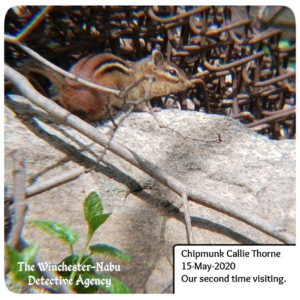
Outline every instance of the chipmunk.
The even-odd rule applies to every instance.
[[[153,75],[154,79],[149,92],[149,100],[155,97],[165,96],[171,93],[175,93],[186,90],[192,85],[185,73],[173,63],[165,60],[162,53],[155,49],[150,56],[136,62],[126,61],[114,55],[107,53],[88,56],[80,60],[71,67],[70,72],[80,78],[105,87],[122,91],[132,83],[138,82],[126,91],[126,99],[131,100],[138,100],[143,99],[147,88],[148,80],[138,81],[144,75]],[[63,106],[71,113],[81,111],[85,113],[90,120],[100,120],[108,117],[108,106],[124,109],[124,98],[112,93],[88,87],[74,80],[62,76],[48,67],[31,60],[22,67],[28,73],[39,73],[47,77],[58,88],[60,101]],[[140,103],[138,108],[145,111],[149,110],[145,103]]]

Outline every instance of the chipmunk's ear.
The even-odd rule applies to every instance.
[[[155,65],[160,65],[164,63],[164,58],[162,53],[158,50],[154,50],[152,53],[152,55],[153,61]]]

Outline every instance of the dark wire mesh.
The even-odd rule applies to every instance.
[[[295,138],[296,95],[295,76],[295,23],[292,12],[286,7],[211,7],[165,6],[153,7],[149,6],[103,7],[92,6],[88,7],[53,7],[44,19],[26,38],[23,42],[41,55],[63,68],[67,69],[78,59],[90,53],[110,52],[125,59],[138,60],[150,54],[153,49],[159,49],[186,71],[196,87],[188,91],[188,99],[179,94],[180,108],[229,115],[238,119],[250,128],[275,139],[288,138]],[[41,7],[24,7],[11,8],[7,13],[5,23],[5,33],[12,35],[19,34],[41,9]],[[17,46],[7,43],[5,47],[6,62],[13,65],[20,59],[26,56]]]

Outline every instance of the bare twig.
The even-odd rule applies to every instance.
[[[21,150],[17,150],[11,153],[14,161],[14,212],[15,210],[14,216],[14,220],[12,229],[9,237],[8,242],[13,248],[17,248],[24,222],[24,219],[26,211],[25,188],[25,176],[24,163]]]
[[[167,284],[160,293],[161,294],[165,293],[173,284],[173,280]]]
[[[46,183],[48,182],[46,181],[42,184],[29,187],[29,191],[25,189],[25,168],[21,150],[17,150],[11,153],[14,161],[14,196],[15,218],[14,225],[11,232],[7,243],[14,248],[19,250],[27,246],[21,237],[21,233],[23,228],[26,209],[25,192],[27,197],[50,188],[54,186]],[[40,274],[47,278],[53,279],[57,276],[54,273],[48,270],[44,271],[40,270],[38,267],[37,261],[41,261],[37,258],[36,258],[34,263],[36,267]],[[73,293],[69,287],[61,285],[56,285],[55,288],[58,292],[63,293]],[[6,261],[5,266],[5,274],[9,273],[9,266]],[[61,176],[57,176],[53,181],[57,180]]]
[[[26,210],[25,189],[25,176],[24,163],[21,150],[14,150],[12,154],[14,165],[14,219],[13,224],[7,243],[14,248],[18,250],[18,245],[20,240],[21,234],[23,227]],[[9,266],[6,260],[5,263],[5,269],[4,271],[6,275],[9,271]]]
[[[39,255],[37,254],[34,260],[34,264],[35,268],[40,275],[46,277],[44,278],[55,279],[56,276],[57,278],[57,274],[54,274],[56,273],[49,270],[47,270],[43,271],[39,266],[38,263],[43,261],[40,257],[39,259]],[[55,280],[53,280],[53,282],[54,284],[50,287],[56,290],[56,292],[61,293],[74,293],[71,288],[67,285],[62,284],[57,284],[56,285]],[[21,238],[18,245],[18,248],[22,249],[22,250],[28,246],[28,244],[25,240]],[[40,288],[43,286],[37,286]]]
[[[28,187],[25,192],[26,198],[30,197],[48,190],[52,188],[73,180],[77,178],[84,173],[85,173],[85,168],[83,167],[79,167],[63,173],[52,177],[40,183],[35,184]]]
[[[102,152],[102,153],[97,160],[94,166],[89,169],[86,170],[86,173],[91,171],[95,169],[100,161],[102,161],[104,156],[106,153],[112,140],[113,140],[115,134],[117,130],[121,124],[131,113],[134,109],[134,107],[135,106],[131,105],[126,113],[119,119],[117,123],[115,122],[111,116],[110,114],[110,116],[112,120],[112,122],[114,126],[113,132],[110,135],[110,137]],[[110,113],[110,110],[109,111]]]
[[[145,92],[144,97],[141,99],[134,99],[130,101],[126,101],[126,96],[124,102],[125,104],[129,104],[136,105],[149,99],[149,95],[151,87],[152,84],[155,79],[155,77],[154,75],[150,75],[144,74],[142,77],[135,81],[134,81],[129,85],[125,87],[123,91],[119,94],[119,97],[124,97],[128,91],[132,89],[136,86],[140,84],[142,81],[147,80],[148,80],[148,85]],[[150,84],[150,89],[149,87]]]
[[[190,200],[208,207],[228,215],[249,225],[285,243],[295,244],[295,237],[287,232],[279,232],[270,224],[260,217],[241,209],[236,206],[230,206],[227,202],[212,195],[206,193],[199,189],[192,188],[173,177],[158,167],[126,147],[122,144],[120,144],[113,140],[110,144],[108,149],[119,156],[146,173],[181,196],[184,191]],[[105,147],[109,141],[109,137],[101,133],[95,128],[51,101],[40,94],[35,90],[27,79],[9,66],[5,65],[5,77],[9,80],[11,80],[24,96],[31,100],[34,104],[47,111],[48,114],[52,116],[75,129],[95,142]]]
[[[183,191],[182,196],[184,211],[186,227],[188,235],[188,243],[190,244],[194,244],[194,239],[191,222],[191,218],[189,212],[188,205],[188,201],[186,192],[184,192]]]
[[[10,36],[5,35],[5,40],[14,43],[33,57],[39,61],[52,69],[56,72],[66,77],[74,80],[86,86],[115,94],[117,94],[120,98],[124,97],[124,104],[137,105],[149,100],[149,95],[153,81],[155,80],[154,76],[146,74],[136,81],[133,82],[122,91],[112,89],[98,85],[77,77],[73,74],[66,71],[53,64],[47,60],[31,49],[22,44],[17,41],[13,41]],[[148,80],[148,84],[143,98],[135,100],[126,100],[126,93],[144,80]],[[167,126],[161,124],[155,116],[150,107],[150,112],[153,116],[158,124],[160,128],[165,128],[179,135],[183,138],[205,142],[221,142],[221,137],[218,133],[218,138],[212,140],[208,140],[191,137],[182,135],[181,133]],[[104,149],[103,153],[97,162],[101,161],[107,149]],[[111,117],[110,107],[109,105],[108,110]],[[130,106],[129,111],[131,111],[134,109]],[[116,127],[116,124],[112,121],[114,126]]]
[[[103,91],[118,95],[122,92],[121,91],[101,86],[80,78],[75,75],[64,70],[55,65],[41,56],[39,54],[28,47],[15,40],[10,36],[9,35],[5,35],[5,41],[13,43],[19,47],[37,60],[53,70],[61,75],[76,81],[86,86],[97,89]]]
[[[164,128],[169,130],[176,134],[177,134],[183,138],[183,139],[187,139],[196,141],[207,142],[219,143],[222,141],[221,136],[220,134],[217,134],[217,138],[208,140],[209,139],[203,139],[187,136],[186,136],[182,134],[178,131],[174,129],[162,124],[153,112],[150,106],[150,110],[149,113],[153,116],[157,123],[160,128]]]
[[[124,90],[120,95],[122,98],[125,94],[125,93],[138,84],[144,80],[148,79],[148,84],[143,98],[133,101],[126,101],[126,96],[125,98],[125,102],[123,103],[129,104],[133,104],[137,106],[143,102],[146,102],[149,109],[148,111],[153,117],[156,121],[159,127],[167,129],[177,134],[183,138],[183,139],[187,139],[204,142],[216,142],[218,143],[222,141],[221,139],[221,135],[219,133],[217,138],[215,139],[209,140],[203,139],[187,136],[184,135],[174,129],[162,124],[161,123],[155,115],[149,101],[149,95],[154,78],[153,76],[145,75],[138,80],[127,87]]]
[[[88,172],[96,168],[98,164],[103,158],[115,134],[118,128],[121,124],[131,113],[134,109],[136,105],[131,104],[127,112],[119,119],[117,123],[114,120],[112,115],[111,110],[110,102],[108,102],[108,112],[114,126],[115,127],[111,135],[109,140],[104,149],[101,155],[98,159],[94,166],[88,170],[86,171]],[[153,76],[144,75],[138,80],[126,87],[122,93],[121,97],[124,97],[126,100],[125,93],[128,91],[133,88],[142,81],[147,79],[148,80],[148,84],[143,98],[138,101],[130,101],[125,103],[127,104],[131,102],[132,103],[137,103],[139,104],[143,102],[147,102],[148,103],[149,96],[151,88],[154,78]]]
[[[149,100],[149,95],[153,81],[156,78],[152,75],[145,74],[139,79],[133,82],[121,91],[104,87],[90,82],[77,77],[73,74],[66,71],[53,64],[47,60],[31,49],[27,47],[16,41],[17,42],[13,42],[33,57],[39,61],[52,69],[56,72],[64,76],[74,80],[86,86],[115,94],[117,94],[120,98],[124,97],[124,104],[136,105],[140,104]],[[144,80],[148,80],[148,84],[143,98],[135,100],[126,100],[126,93]],[[205,142],[221,142],[221,137],[219,133],[217,138],[212,140],[208,140],[191,137],[182,135],[181,133],[167,126],[161,124],[155,116],[150,107],[150,112],[153,116],[158,124],[160,128],[165,128],[179,135],[183,138]],[[102,154],[98,161],[99,163],[102,159],[105,154],[106,150],[105,148]],[[5,35],[5,40],[11,42],[10,36]],[[108,105],[108,111],[111,117],[110,107]],[[112,121],[114,126],[116,127],[116,124]],[[132,108],[128,109],[132,111]],[[95,168],[94,166],[91,170]]]

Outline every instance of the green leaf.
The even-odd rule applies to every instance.
[[[77,274],[74,279],[74,281],[75,285],[73,285],[73,289],[78,293],[82,294],[83,293],[96,293],[99,288],[99,285],[97,284],[95,275],[87,273],[80,273],[82,274]]]
[[[40,276],[36,270],[31,270],[31,266],[33,266],[34,260],[37,254],[38,250],[38,245],[34,244],[27,247],[21,252],[16,251],[15,249],[8,245],[6,245],[5,249],[6,254],[6,258],[8,262],[13,281],[17,282],[28,283],[29,281],[29,276],[33,276],[33,278],[39,278]]]
[[[71,275],[72,271],[73,270],[68,271],[67,266],[73,266],[77,265],[77,262],[79,258],[79,255],[78,255],[74,254],[76,255],[71,255],[62,260],[58,265],[58,267],[64,268],[60,271],[58,271],[59,275],[63,276],[63,277],[67,278]],[[94,266],[94,265],[93,261],[91,257],[86,255],[82,258],[82,262],[81,265],[85,266],[90,269],[87,269],[83,271],[75,271],[79,274],[87,273],[89,274],[93,274],[95,273],[94,268],[90,268]]]
[[[105,291],[108,292],[115,294],[126,294],[130,293],[130,291],[128,287],[123,283],[109,276],[100,274],[96,274],[95,276],[103,282],[110,283],[109,287],[104,284],[100,285],[100,288]]]
[[[92,254],[96,253],[101,254],[112,257],[115,257],[125,262],[129,262],[131,260],[129,255],[119,249],[109,245],[101,243],[97,243],[99,244],[92,245],[89,247]]]
[[[21,261],[25,261],[29,264],[33,264],[34,262],[34,260],[38,252],[38,244],[37,243],[28,246],[20,253],[23,260]]]
[[[52,236],[53,236],[72,246],[73,245],[79,240],[77,233],[70,228],[62,224],[50,221],[45,221],[33,220],[35,221],[30,221],[30,223],[36,226]]]
[[[90,221],[90,228],[93,234],[101,225],[102,225],[111,214],[112,213],[106,213],[108,214],[103,214],[94,218],[93,217]]]
[[[92,217],[96,215],[100,215],[103,213],[104,207],[101,199],[97,192],[93,191],[86,197],[84,203],[84,208],[85,214],[87,221],[92,215]]]
[[[100,225],[102,225],[106,220],[109,217],[110,213],[108,214],[103,214],[103,205],[101,199],[97,193],[95,192],[91,192],[86,198],[84,204],[84,209],[85,217],[88,223],[91,233],[94,233]]]

